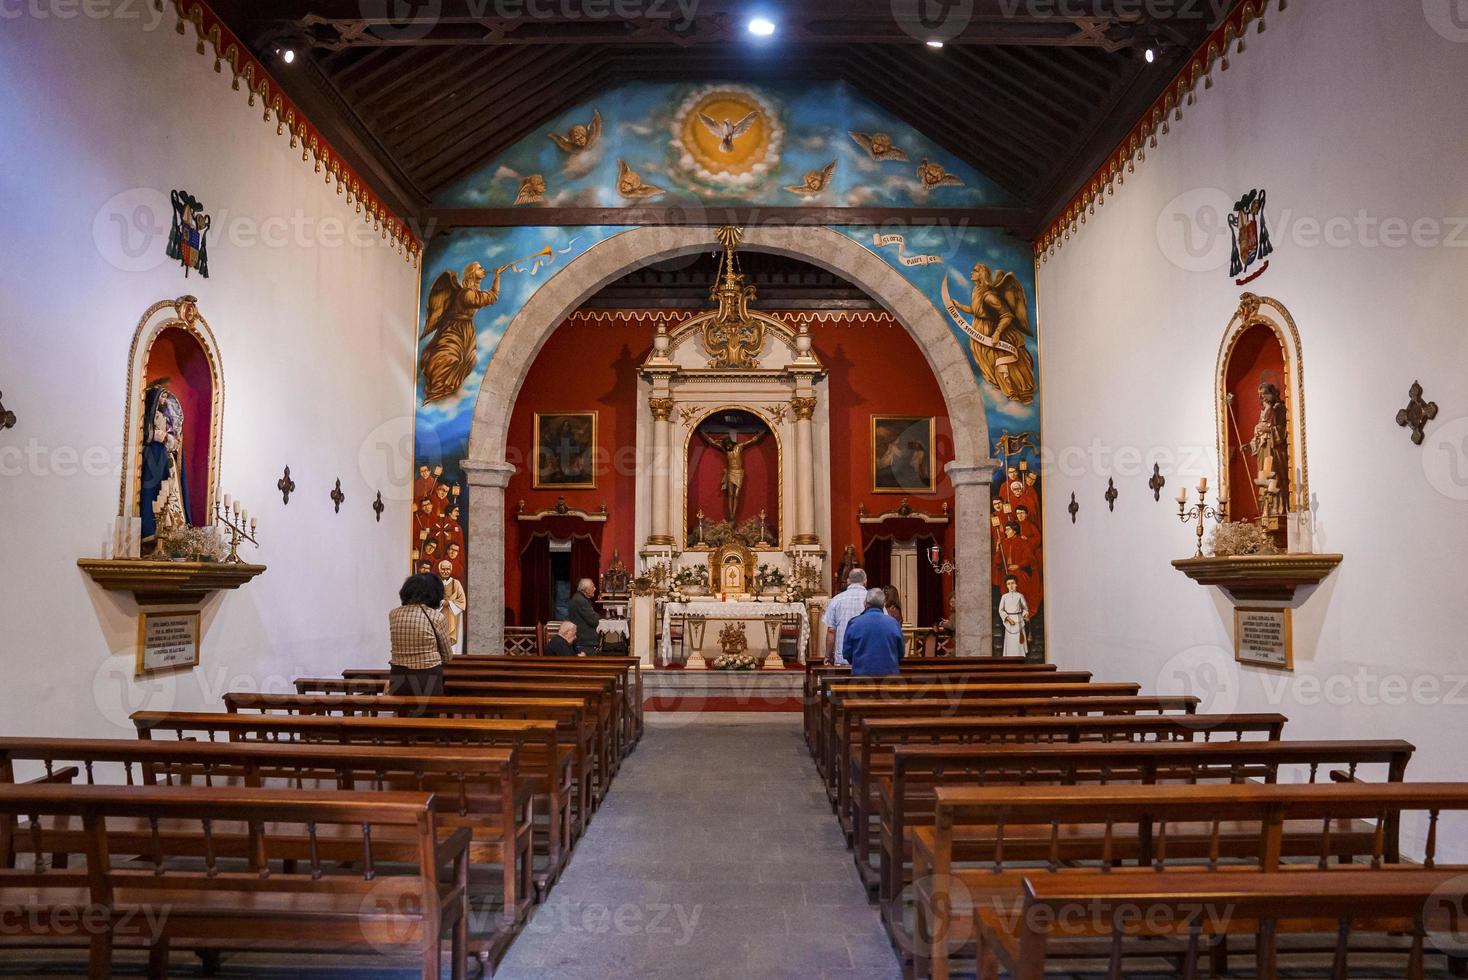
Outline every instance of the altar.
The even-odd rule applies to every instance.
[[[798,624],[797,659],[804,663],[811,635],[810,618],[805,603],[749,600],[723,601],[710,598],[662,602],[659,635],[659,664],[673,663],[673,624],[680,621],[683,627],[683,642],[691,666],[700,666],[709,621],[753,623],[757,628],[745,630],[752,654],[761,648],[755,645],[763,639],[766,664],[772,666],[771,657],[779,658],[779,642],[782,629]],[[717,632],[712,642],[717,643]]]

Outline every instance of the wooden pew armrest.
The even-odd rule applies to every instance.
[[[25,782],[26,785],[67,784],[72,783],[80,774],[80,769],[75,766],[67,766],[51,773]]]
[[[472,839],[472,829],[467,827],[461,827],[439,842],[435,848],[435,859],[439,867],[450,865],[467,855],[469,845]]]

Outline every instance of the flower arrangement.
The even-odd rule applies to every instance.
[[[717,657],[710,663],[711,669],[734,671],[751,671],[760,669],[761,664],[757,659],[747,654],[725,654]]]
[[[1257,524],[1249,522],[1219,523],[1213,531],[1209,543],[1210,550],[1213,556],[1222,557],[1278,554],[1278,548],[1272,536],[1263,528]]]
[[[178,525],[159,529],[156,556],[176,561],[196,561],[211,562],[222,561],[229,551],[220,536],[218,528],[214,525],[196,527]]]
[[[695,594],[706,592],[709,586],[709,571],[707,565],[700,564],[695,566],[687,566],[678,570],[673,579],[673,583],[676,590],[682,593]]]
[[[754,580],[755,589],[759,592],[775,592],[785,589],[788,583],[784,572],[767,564],[761,563],[757,568]]]

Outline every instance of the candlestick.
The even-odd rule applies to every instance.
[[[1196,544],[1195,559],[1204,557],[1202,547],[1204,532],[1204,520],[1210,518],[1221,523],[1229,521],[1225,500],[1220,497],[1217,508],[1211,508],[1206,505],[1206,490],[1200,485],[1198,503],[1189,507],[1185,490],[1179,493],[1178,504],[1178,517],[1183,524],[1196,520]]]

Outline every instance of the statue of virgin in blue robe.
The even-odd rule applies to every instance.
[[[170,479],[177,492],[163,495],[172,516],[162,523],[188,523],[188,497],[182,458],[184,415],[182,404],[167,387],[167,379],[162,379],[147,387],[144,399],[140,505],[142,540],[146,545],[155,541],[159,523],[159,515],[155,513],[155,506]]]

